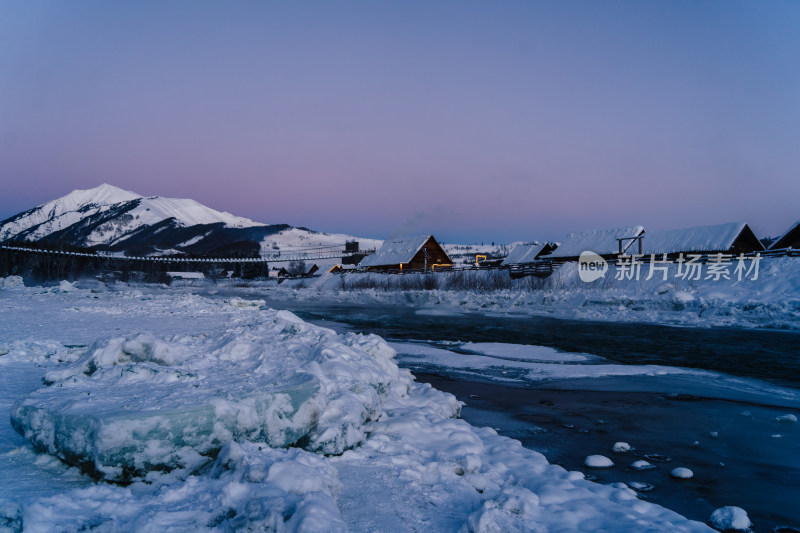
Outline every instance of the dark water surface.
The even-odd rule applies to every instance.
[[[437,340],[544,345],[564,351],[592,353],[617,363],[636,365],[652,364],[713,370],[743,377],[759,378],[789,387],[800,388],[800,332],[793,331],[722,328],[693,328],[647,324],[588,321],[535,316],[486,316],[475,313],[442,316],[421,314],[407,307],[393,306],[316,303],[290,301],[269,302],[275,307],[288,309],[308,320],[327,320],[349,324],[357,331],[374,333],[393,340]]]

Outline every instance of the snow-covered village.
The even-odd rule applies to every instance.
[[[800,223],[799,4],[676,2],[321,3],[55,2],[0,4],[0,532],[559,532],[800,532]]]

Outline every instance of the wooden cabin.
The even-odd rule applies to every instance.
[[[764,251],[764,247],[749,226],[742,222],[729,223],[694,227],[688,228],[648,232],[644,234],[642,241],[642,253],[646,255],[654,254],[660,257],[667,253],[668,258],[674,258],[681,254],[712,254],[721,253],[735,255],[754,252]]]
[[[556,243],[542,242],[535,241],[531,243],[524,243],[516,245],[501,263],[504,266],[533,263],[535,261],[553,252],[557,247]]]
[[[277,272],[276,277],[279,279],[287,278],[308,277],[312,277],[319,269],[318,264],[312,264],[311,267],[306,267],[302,270],[297,270],[296,268],[288,269],[285,267],[283,267]]]
[[[790,248],[795,249],[800,249],[800,221],[798,221],[781,236],[769,246],[769,250],[778,250]]]
[[[591,251],[607,259],[613,259],[622,253],[634,254],[638,252],[638,239],[646,232],[642,226],[630,227],[570,233],[547,258],[560,263],[570,261],[577,261],[582,253],[586,251]]]
[[[439,266],[452,266],[452,261],[442,247],[432,235],[416,235],[407,237],[394,239],[387,239],[375,253],[364,258],[358,266],[370,270],[381,271],[398,270],[416,270],[427,269],[431,270]]]

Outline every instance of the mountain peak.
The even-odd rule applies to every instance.
[[[80,190],[75,190],[61,198],[48,202],[45,206],[51,203],[60,204],[68,209],[92,204],[99,205],[109,205],[134,200],[142,197],[140,195],[106,183],[100,185],[91,189]]]

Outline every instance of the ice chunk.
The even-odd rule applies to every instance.
[[[266,302],[263,300],[250,300],[234,297],[229,300],[229,304],[235,307],[244,308],[248,308],[257,309],[266,305]]]
[[[562,352],[546,346],[499,343],[488,342],[484,343],[475,343],[470,342],[459,345],[460,350],[470,354],[482,355],[515,361],[550,362],[582,362],[601,359],[600,357],[588,354]]]
[[[745,510],[741,508],[733,506],[727,506],[715,510],[711,515],[710,520],[712,526],[721,531],[747,531],[752,525]]]
[[[45,382],[50,384],[13,405],[11,417],[14,428],[40,449],[97,476],[113,480],[128,480],[154,470],[183,469],[190,472],[211,460],[226,441],[256,441],[279,447],[297,444],[311,451],[338,454],[362,441],[369,430],[364,426],[377,418],[394,383],[403,395],[409,380],[400,380],[400,371],[392,360],[395,353],[380,337],[349,334],[343,337],[330,330],[310,325],[288,312],[263,311],[266,320],[231,328],[222,338],[190,337],[157,338],[146,333],[100,341],[73,364],[46,373]]]
[[[207,403],[182,407],[165,405],[161,408],[150,410],[126,410],[124,404],[116,408],[92,409],[91,390],[85,391],[87,402],[75,401],[59,402],[59,388],[42,389],[12,408],[11,421],[16,430],[30,440],[37,450],[50,453],[97,476],[120,481],[143,475],[152,470],[186,469],[192,471],[206,463],[229,440],[260,440],[278,448],[292,444],[306,434],[315,421],[318,409],[315,398],[320,386],[313,377],[308,376],[262,391],[252,390],[248,396],[235,399],[213,398]]]
[[[587,457],[584,462],[584,465],[590,468],[609,468],[614,466],[613,461],[606,457],[601,455],[592,455]]]
[[[626,483],[628,486],[638,492],[649,492],[655,489],[654,485],[638,481],[630,481]]]

